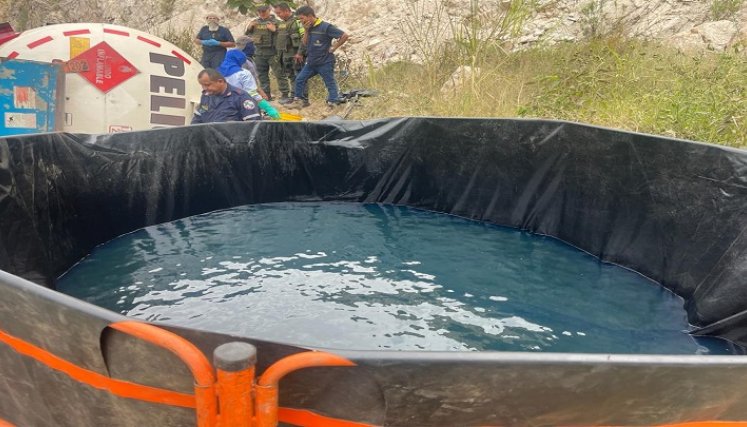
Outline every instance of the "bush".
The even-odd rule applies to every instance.
[[[201,48],[194,44],[195,33],[193,33],[189,28],[176,29],[172,27],[168,27],[162,34],[158,34],[158,36],[172,43],[197,60],[201,57],[202,53]]]
[[[712,4],[710,9],[711,15],[714,20],[721,20],[730,19],[734,18],[741,8],[745,0],[714,0]]]

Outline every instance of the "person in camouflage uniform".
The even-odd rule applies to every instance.
[[[276,33],[276,46],[278,62],[281,68],[282,75],[280,78],[283,82],[278,81],[279,88],[287,85],[290,89],[290,93],[281,89],[282,97],[279,102],[285,104],[292,102],[293,90],[295,85],[296,71],[296,64],[303,64],[305,49],[302,40],[304,33],[304,27],[292,12],[290,7],[285,1],[274,5],[274,10],[279,20]]]
[[[279,90],[283,93],[288,93],[289,91],[287,80],[282,78],[282,71],[277,59],[276,42],[276,36],[278,21],[271,13],[271,6],[263,5],[257,8],[258,17],[251,21],[246,28],[245,35],[251,36],[254,41],[255,49],[254,61],[259,78],[261,87],[267,95],[269,100],[273,99],[271,94],[269,74],[270,68],[278,81]]]

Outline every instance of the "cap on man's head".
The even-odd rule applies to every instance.
[[[220,17],[217,13],[213,12],[209,12],[205,17],[206,19],[213,18],[220,19]]]

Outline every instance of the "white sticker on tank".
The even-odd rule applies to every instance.
[[[105,98],[107,115],[106,120],[111,123],[125,123],[128,121],[132,120],[131,116],[140,106],[137,99],[129,93],[129,91],[123,86],[110,91]]]
[[[132,131],[132,127],[131,126],[121,125],[110,125],[109,128],[109,133],[119,133]]]
[[[5,128],[28,128],[35,129],[37,128],[36,113],[28,113],[6,112],[4,116],[4,122]]]

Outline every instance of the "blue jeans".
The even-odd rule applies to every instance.
[[[334,75],[334,67],[335,61],[317,65],[305,64],[302,70],[300,71],[295,80],[295,89],[294,93],[296,97],[302,98],[302,94],[306,94],[306,85],[308,80],[312,77],[318,74],[323,80],[328,92],[327,101],[335,102],[339,101],[338,87]]]

